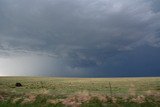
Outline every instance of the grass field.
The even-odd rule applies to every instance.
[[[68,107],[160,107],[160,78],[156,77],[157,78],[63,78],[43,77],[0,77],[0,106],[14,107],[33,107],[45,107],[43,106]],[[17,87],[14,85],[18,82],[21,83],[23,87]]]

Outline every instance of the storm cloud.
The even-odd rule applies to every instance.
[[[96,76],[94,77],[105,76],[160,76],[160,7],[160,0],[84,0],[0,0],[0,56],[2,69],[0,70],[1,74],[8,75],[39,75],[62,76],[72,76],[89,77]],[[14,65],[15,69],[5,68],[10,65]],[[19,64],[12,64],[17,61]],[[24,63],[19,63],[22,59]],[[8,73],[4,74],[6,70]]]

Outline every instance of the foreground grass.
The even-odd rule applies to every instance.
[[[83,104],[82,103],[81,107],[159,107],[160,105],[156,104],[147,103],[139,104],[133,103],[129,103],[115,104],[106,104],[102,105],[102,103],[92,102],[89,103]],[[16,104],[2,103],[4,104],[0,104],[0,107],[66,107],[66,106],[61,104],[55,105],[47,104],[49,105],[44,105],[44,106],[40,104],[30,104],[24,105]]]
[[[39,77],[0,77],[0,107],[56,107],[67,107],[65,106],[72,107],[160,107],[160,78],[104,78],[55,78],[47,77],[49,78]],[[20,82],[22,85],[22,87],[15,87],[15,82]],[[112,86],[110,88],[109,82]]]
[[[75,101],[71,102],[70,101],[70,105],[66,105],[61,103],[61,102],[54,104],[48,103],[46,102],[47,100],[43,98],[39,99],[38,99],[34,102],[33,103],[21,104],[20,102],[16,103],[11,102],[9,101],[5,102],[1,102],[0,105],[0,107],[67,107],[65,106],[70,107],[158,107],[160,106],[160,102],[150,102],[146,101],[142,103],[128,102],[112,102],[112,100],[111,100],[107,102],[103,102],[99,99],[96,97],[93,98],[88,101],[84,102],[83,103],[79,105],[80,104],[73,102]]]

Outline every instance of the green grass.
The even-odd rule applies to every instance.
[[[64,78],[42,77],[0,77],[0,107],[10,107],[12,104],[12,107],[29,107],[27,106],[31,107],[50,106],[61,107],[65,105],[61,103],[62,102],[54,104],[48,103],[48,99],[66,99],[71,96],[75,96],[77,93],[81,92],[85,92],[84,95],[88,93],[90,96],[101,95],[107,96],[111,98],[112,97],[116,97],[114,98],[118,99],[116,103],[103,102],[98,99],[98,97],[94,99],[93,100],[94,97],[88,101],[81,104],[82,107],[99,107],[103,106],[112,107],[143,107],[147,106],[150,107],[151,106],[155,107],[160,105],[160,79],[159,77],[155,78]],[[142,94],[145,98],[145,102],[141,103],[141,104],[130,102],[124,102],[123,98],[128,96],[128,99],[132,99],[132,97],[139,99],[138,98],[137,96],[141,96]],[[22,103],[24,99],[28,98],[27,94],[32,94],[36,96],[36,98],[34,102],[26,104],[20,104]],[[22,85],[22,87],[15,87],[15,82],[20,82]],[[13,103],[14,99],[18,98],[21,99],[15,102],[17,103]],[[111,87],[112,95],[111,97],[109,82],[111,83]]]
[[[61,93],[68,94],[79,91],[86,90],[92,92],[100,93],[104,94],[108,94],[110,93],[109,88],[109,81],[111,84],[113,93],[116,94],[124,94],[128,93],[129,89],[134,87],[137,94],[142,93],[145,91],[152,90],[156,91],[160,90],[160,78],[56,78],[32,77],[0,77],[0,90],[4,91],[4,90],[12,92],[20,93],[29,92],[37,92],[37,90],[42,91],[41,89],[47,89],[50,93],[54,93],[61,94]],[[15,85],[16,82],[18,82],[22,83],[23,87],[21,88],[16,88]]]

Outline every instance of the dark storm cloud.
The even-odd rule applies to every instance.
[[[0,0],[0,52],[1,56],[20,56],[28,54],[45,55],[53,59],[54,64],[56,58],[56,70],[60,72],[55,75],[72,76],[76,75],[79,76],[93,76],[92,71],[96,71],[98,76],[112,74],[111,71],[115,71],[120,71],[119,75],[130,73],[127,71],[137,71],[141,70],[142,74],[147,68],[144,64],[149,64],[150,60],[144,61],[148,56],[144,54],[144,57],[140,60],[144,60],[143,65],[135,69],[132,67],[137,67],[137,63],[132,63],[128,66],[126,65],[134,60],[139,60],[139,53],[138,49],[141,48],[142,52],[147,53],[152,49],[155,51],[151,52],[151,53],[155,54],[153,59],[159,56],[160,52],[155,50],[159,50],[160,44],[160,5],[158,0],[149,1],[149,0],[76,0]],[[154,60],[151,66],[150,70],[155,70],[156,75],[158,70],[160,70],[159,66],[152,66],[160,60]],[[52,65],[45,67],[51,69]],[[52,74],[50,70],[47,71]],[[135,53],[134,55],[129,53]]]
[[[160,10],[160,1],[158,0],[154,0],[150,1],[152,2],[152,8],[155,12],[159,12]]]

